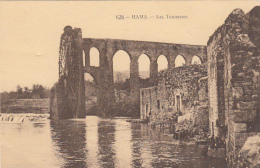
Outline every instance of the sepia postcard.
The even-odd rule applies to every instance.
[[[260,0],[216,0],[188,1],[184,0],[162,1],[116,1],[0,1],[0,168],[7,168],[171,168],[247,168],[260,168]]]

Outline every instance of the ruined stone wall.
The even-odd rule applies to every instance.
[[[223,139],[224,139],[223,132],[220,128],[219,125],[223,126],[225,122],[224,99],[223,77],[224,69],[223,62],[224,64],[223,56],[223,52],[222,54],[221,48],[218,47],[221,42],[217,41],[212,41],[212,42],[208,44],[207,52],[208,56],[208,80],[209,102],[209,121],[210,133],[212,136],[219,137]],[[216,37],[216,38],[220,38],[220,35]]]
[[[198,95],[199,87],[198,80],[203,77],[207,76],[206,66],[205,64],[203,65],[195,65],[180,67],[167,71],[163,71],[159,76],[159,85],[158,83],[159,96],[161,100],[163,109],[170,110],[175,112],[180,111],[183,115],[188,112],[191,108],[192,107],[198,103]],[[179,104],[178,106],[178,102],[179,100]],[[179,109],[177,109],[178,107],[179,105]]]
[[[199,86],[198,97],[198,101],[195,109],[193,126],[198,128],[198,134],[201,135],[204,133],[208,133],[209,131],[209,111],[208,92],[208,76],[206,77],[200,78],[198,82]]]
[[[259,53],[260,15],[260,6],[253,8],[247,15],[240,9],[235,9],[228,17],[223,25],[218,28],[210,38],[207,45],[208,57],[208,70],[209,78],[208,82],[209,86],[210,117],[209,118],[210,126],[211,134],[226,140],[226,144],[227,156],[229,164],[235,166],[239,151],[248,137],[256,134],[259,130],[259,111],[260,81],[259,68],[260,62]]]
[[[151,117],[153,117],[152,114],[157,114],[159,110],[160,106],[160,104],[158,104],[158,90],[156,85],[155,87],[143,88],[140,91],[140,118],[144,120],[149,118],[152,121],[155,119]]]
[[[149,116],[150,122],[152,124],[169,123],[167,122],[176,123],[177,121],[177,117],[182,118],[180,117],[188,114],[196,126],[201,124],[205,125],[201,127],[202,131],[207,131],[208,124],[208,119],[207,115],[208,111],[207,86],[207,79],[201,80],[200,79],[207,76],[207,71],[205,63],[204,65],[195,65],[180,67],[174,69],[162,71],[159,76],[158,86],[149,88],[141,89],[140,97],[141,101],[141,118],[146,120],[145,116]],[[150,114],[144,113],[148,110]]]

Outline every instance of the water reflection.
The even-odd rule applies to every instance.
[[[87,162],[87,167],[93,168],[97,167],[101,167],[99,166],[98,157],[99,150],[98,141],[98,125],[99,119],[96,117],[90,116],[86,118],[86,143],[87,155],[87,159],[91,161],[92,162]]]
[[[130,123],[126,122],[122,120],[118,120],[116,123],[115,142],[116,161],[116,167],[121,167],[119,168],[128,167],[132,165],[131,160],[132,162],[132,150],[131,133],[132,135],[131,127]]]
[[[114,146],[115,138],[115,122],[112,120],[104,120],[98,122],[98,136],[99,154],[98,152],[99,158],[99,163],[101,167],[115,167],[115,150]]]
[[[62,167],[86,167],[86,150],[85,146],[86,140],[85,136],[86,130],[86,124],[85,120],[81,119],[78,120],[65,120],[57,122],[52,122],[50,123],[51,127],[51,134],[53,142],[56,147],[57,153],[58,154],[60,158],[62,158],[64,163]]]
[[[141,126],[142,125],[133,123],[131,126],[132,133],[131,137],[132,135],[132,157],[133,155],[132,165],[134,168],[138,168],[141,167],[142,163],[141,154],[141,149],[140,140],[141,134],[140,132]]]
[[[117,168],[132,167],[136,168],[143,167],[153,167],[157,168],[164,167],[174,167],[178,168],[195,167],[201,168],[204,167],[226,167],[225,159],[211,159],[206,157],[202,152],[206,150],[203,146],[199,146],[194,143],[183,142],[174,140],[172,136],[165,135],[163,131],[151,128],[145,124],[133,123],[129,123],[122,119],[108,120],[110,119],[102,119],[94,116],[90,116],[85,119],[71,120],[64,120],[57,122],[48,121],[40,123],[0,123],[1,143],[2,167],[51,167],[78,168],[91,167],[95,168],[102,167],[106,168],[119,167]]]

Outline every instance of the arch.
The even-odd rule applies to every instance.
[[[99,67],[100,65],[100,54],[99,50],[95,47],[92,47],[89,52],[90,60],[90,66],[92,66]]]
[[[140,78],[144,79],[149,78],[150,78],[150,67],[151,61],[148,55],[144,54],[141,54],[138,59],[139,74]]]
[[[191,64],[202,64],[202,59],[198,56],[196,55],[192,57],[192,61]]]
[[[114,83],[116,82],[120,82],[124,81],[129,78],[130,78],[130,57],[128,53],[126,51],[122,50],[119,50],[114,54],[113,59],[113,77]]]
[[[88,73],[84,73],[84,80],[87,81],[91,82],[95,84],[97,84],[97,80],[96,79],[92,74]]]
[[[92,74],[88,73],[85,73],[84,75],[85,81],[84,79],[85,89],[85,101],[90,102],[88,101],[95,102],[96,102],[99,94],[98,91],[98,87],[97,82],[95,78]],[[88,113],[88,110],[92,109],[88,107],[86,112]]]
[[[186,61],[184,57],[182,55],[178,55],[175,60],[175,67],[180,67],[186,65]]]
[[[112,56],[112,61],[116,55],[119,56],[117,55],[126,56],[127,55],[130,59],[131,61],[132,58],[128,51],[127,51],[123,49],[118,49],[120,50],[115,51],[113,55]]]
[[[157,59],[158,68],[158,72],[162,70],[168,69],[168,61],[165,55],[160,55]]]

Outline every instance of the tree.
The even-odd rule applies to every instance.
[[[17,87],[17,96],[18,98],[22,98],[23,96],[23,89],[19,84]]]
[[[30,89],[28,87],[24,87],[24,98],[28,99],[31,98]]]
[[[45,92],[44,94],[45,90],[45,89],[42,85],[34,84],[32,90],[32,96],[35,98],[44,98]]]

